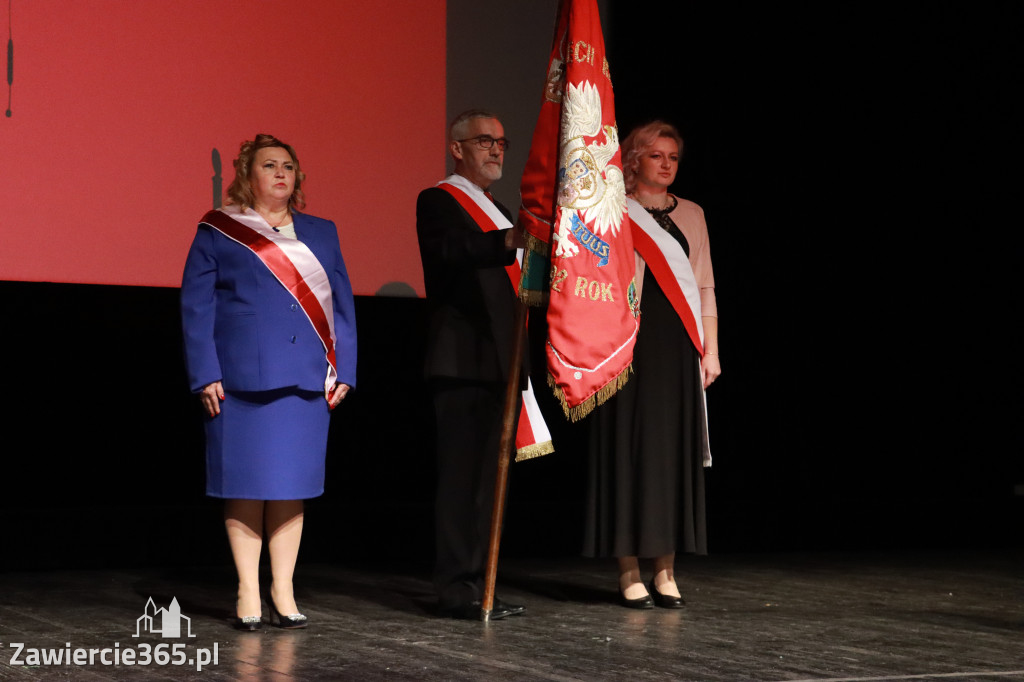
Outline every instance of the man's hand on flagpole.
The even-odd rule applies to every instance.
[[[505,246],[507,250],[525,248],[526,246],[525,232],[521,224],[517,223],[512,228],[507,229],[505,236]]]
[[[221,381],[216,381],[205,386],[199,394],[201,403],[204,409],[211,418],[220,414],[220,402],[224,400],[225,396]]]
[[[329,404],[329,409],[331,410],[335,409],[346,396],[351,387],[347,384],[341,383],[335,383],[334,387],[330,391],[327,396],[327,400]]]

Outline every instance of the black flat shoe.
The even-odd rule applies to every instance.
[[[632,609],[649,609],[653,608],[654,604],[652,597],[648,594],[638,598],[632,599],[627,599],[624,594],[620,589],[618,593],[618,600],[620,605]]]
[[[515,615],[519,615],[525,612],[526,606],[511,604],[496,597],[494,599],[491,617],[493,620],[494,616],[493,613],[499,610],[507,611],[507,615],[513,616]]]
[[[676,609],[680,609],[685,606],[685,602],[683,598],[666,595],[658,591],[655,586],[653,578],[649,585],[649,591],[653,598],[653,603],[661,608]]]
[[[308,618],[303,614],[299,613],[287,615],[282,615],[278,610],[272,599],[270,600],[271,618],[271,624],[282,629],[300,629],[308,627]]]
[[[483,620],[482,602],[478,601],[439,607],[437,613],[439,617],[467,620]],[[526,608],[518,606],[511,606],[511,608],[520,610],[516,611],[510,610],[510,606],[496,599],[488,618],[490,620],[500,620],[516,613],[522,613]]]
[[[236,617],[231,620],[232,626],[236,629],[242,631],[247,631],[252,632],[260,630],[262,627],[262,620],[260,616],[252,616],[242,618]]]

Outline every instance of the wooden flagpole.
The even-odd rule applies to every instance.
[[[485,622],[489,622],[494,602],[497,566],[507,488],[508,470],[512,452],[515,447],[516,425],[519,409],[520,378],[528,314],[528,306],[517,298],[515,310],[514,335],[509,365],[503,414],[503,423],[498,452],[498,459],[487,561],[481,619]]]

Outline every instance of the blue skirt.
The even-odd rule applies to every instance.
[[[272,500],[306,499],[320,496],[324,490],[326,448],[330,416],[328,404],[321,392],[298,391],[290,388],[266,392],[227,392],[218,416],[206,420],[207,495],[218,498]]]

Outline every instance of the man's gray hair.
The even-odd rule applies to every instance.
[[[456,116],[449,126],[449,143],[463,138],[467,133],[467,129],[469,121],[482,118],[491,119],[500,119],[497,115],[491,112],[480,109],[470,109]]]

